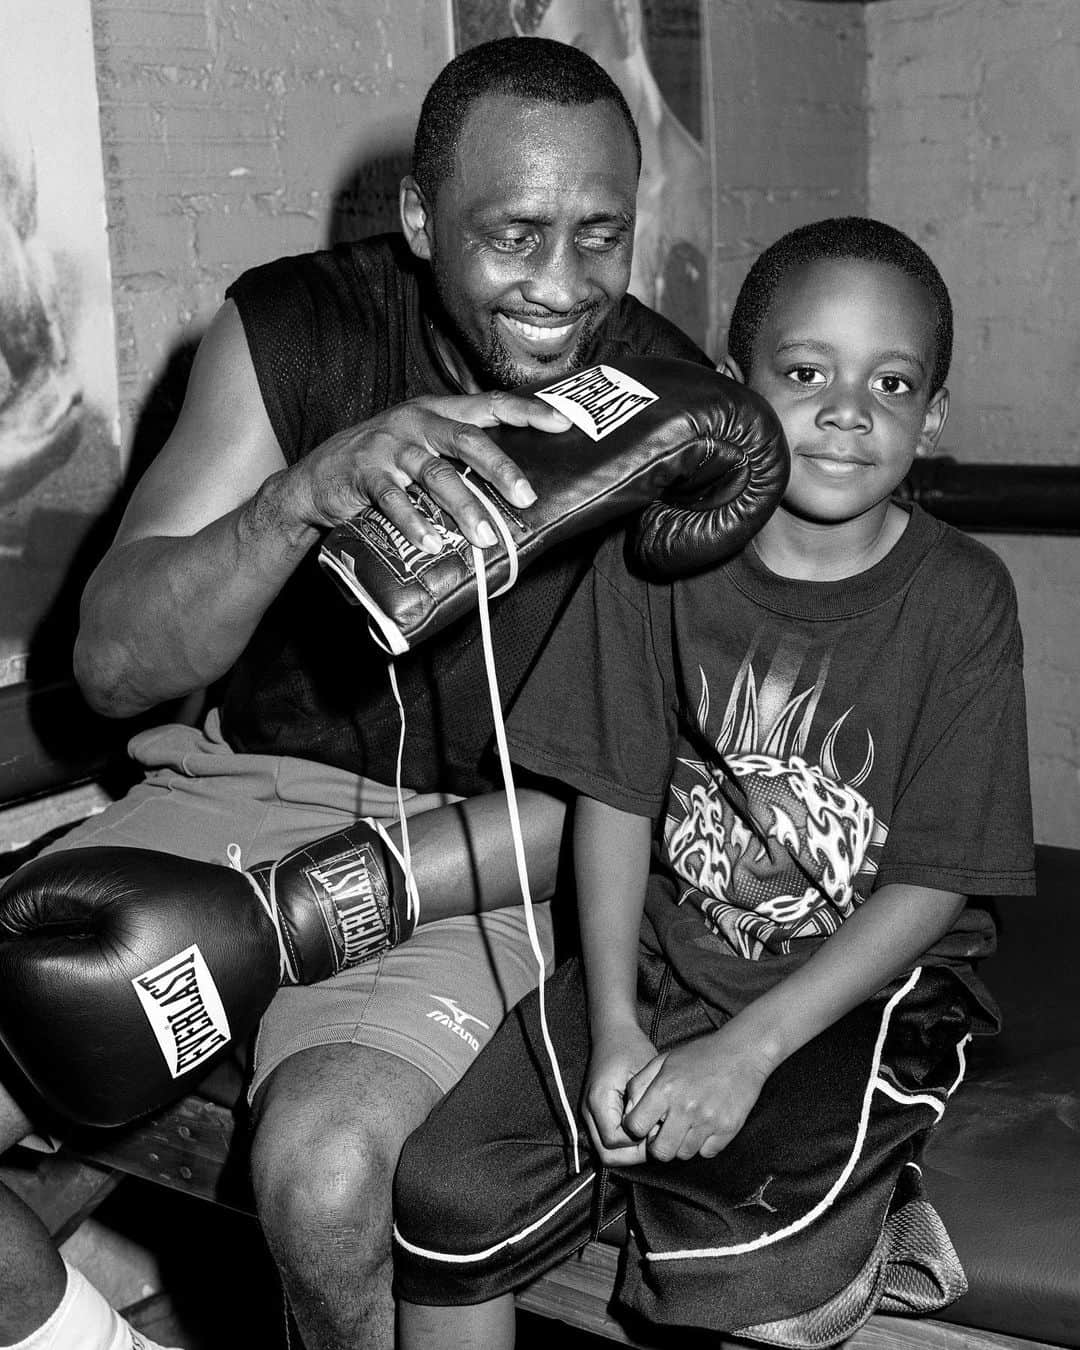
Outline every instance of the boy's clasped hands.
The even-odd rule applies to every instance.
[[[584,1112],[593,1145],[603,1165],[628,1166],[644,1162],[716,1156],[740,1130],[772,1069],[760,1039],[745,1032],[736,1017],[719,1029],[659,1053],[635,1020],[593,1029],[593,1044],[584,1093]]]

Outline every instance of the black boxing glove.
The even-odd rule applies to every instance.
[[[84,846],[31,860],[0,888],[0,1043],[46,1104],[72,1123],[98,1127],[124,1124],[181,1096],[235,1044],[246,1039],[281,983],[313,983],[404,941],[415,925],[417,908],[396,852],[374,826],[360,820],[346,829],[248,871],[137,848]]]
[[[485,507],[503,543],[485,553],[485,576],[493,595],[513,584],[518,571],[560,541],[644,507],[635,531],[635,551],[644,568],[664,580],[701,571],[742,548],[778,505],[788,479],[789,457],[780,424],[767,401],[728,377],[692,362],[670,358],[627,357],[517,391],[535,394],[570,417],[575,425],[560,434],[502,425],[486,431],[526,475],[538,496],[530,508],[515,508],[473,470],[462,467],[462,477]],[[429,555],[410,543],[376,508],[370,507],[327,534],[319,558],[350,600],[364,606],[383,645],[397,655],[433,634],[475,606],[477,589],[472,546],[426,493],[413,488],[412,499],[444,540],[441,554]]]

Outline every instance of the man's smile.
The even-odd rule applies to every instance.
[[[549,319],[524,319],[501,312],[495,316],[499,324],[516,345],[523,345],[539,352],[548,353],[560,350],[574,338],[578,329],[587,316],[581,314],[569,320],[553,316]]]

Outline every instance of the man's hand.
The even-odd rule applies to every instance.
[[[434,554],[441,549],[440,539],[410,500],[405,489],[415,483],[451,516],[469,541],[484,548],[498,541],[486,512],[445,456],[471,466],[511,503],[526,508],[537,496],[515,465],[481,429],[502,424],[531,427],[541,433],[566,431],[570,420],[537,398],[508,392],[496,392],[420,398],[401,404],[331,437],[297,465],[310,497],[310,521],[318,526],[333,526],[351,518],[368,505],[377,507],[414,545]]]
[[[627,1109],[621,1123],[626,1134],[640,1141],[650,1157],[659,1161],[715,1156],[732,1140],[744,1123],[773,1067],[764,1053],[744,1036],[736,1018],[717,1031],[682,1043],[647,1063],[627,1084]]]
[[[595,1036],[585,1085],[584,1114],[594,1148],[604,1165],[626,1165],[645,1161],[645,1140],[635,1138],[625,1131],[623,1121],[627,1098],[627,1086],[633,1075],[645,1065],[656,1060],[656,1048],[636,1023],[628,1023]]]

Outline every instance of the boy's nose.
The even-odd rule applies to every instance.
[[[868,397],[862,388],[835,383],[829,390],[822,404],[817,418],[819,425],[831,425],[844,430],[867,431],[872,427],[872,416]]]

